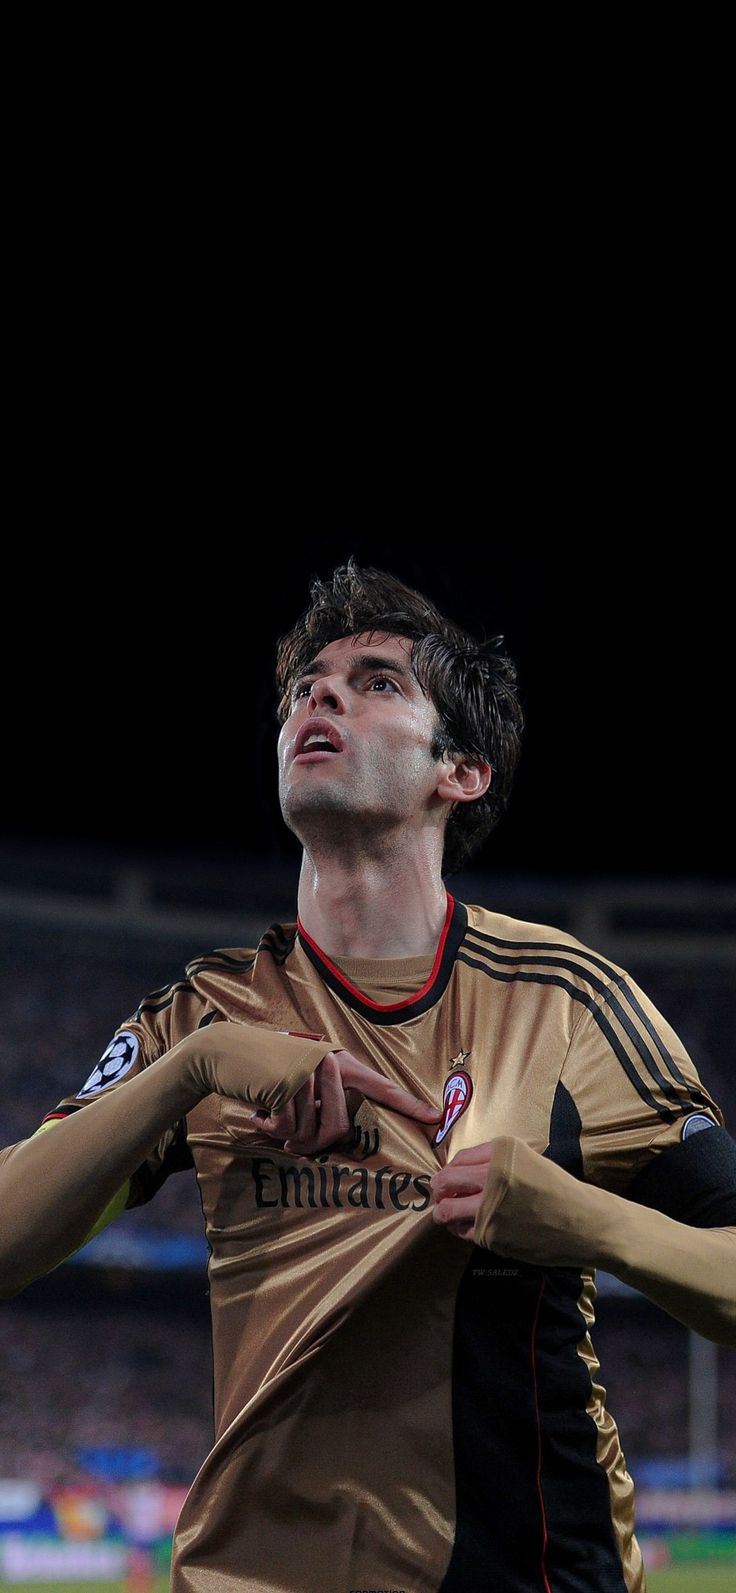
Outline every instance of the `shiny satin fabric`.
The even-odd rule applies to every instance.
[[[229,1586],[271,1593],[288,1588],[342,1593],[351,1588],[400,1588],[425,1593],[438,1589],[452,1550],[455,1495],[450,1448],[452,1329],[456,1289],[468,1256],[435,1227],[429,1213],[350,1206],[366,1196],[360,1176],[345,1179],[346,1204],[312,1211],[306,1243],[303,1206],[269,1209],[250,1228],[246,1246],[236,1216],[242,1157],[236,1157],[227,1183],[234,1217],[226,1232],[210,1230],[213,1253],[210,1271],[215,1363],[230,1370],[216,1405],[217,1443],[194,1483],[178,1530],[173,1588],[202,1590]],[[270,1151],[268,1196],[275,1194],[277,1169],[288,1166],[288,1157]],[[431,1155],[417,1143],[406,1160],[412,1170],[431,1167]],[[346,1165],[345,1158],[328,1158],[327,1168]],[[234,1581],[218,1581],[225,1564]]]
[[[140,1009],[125,1025],[139,1036],[146,1067],[201,1023],[231,1020],[326,1038],[434,1105],[448,1103],[448,1131],[438,1144],[416,1123],[367,1100],[356,1113],[354,1143],[314,1158],[285,1153],[236,1101],[209,1095],[189,1114],[186,1125],[212,1251],[209,1270],[213,1329],[215,1442],[185,1501],[175,1539],[171,1593],[345,1593],[366,1589],[455,1593],[452,1568],[462,1526],[457,1447],[467,1440],[456,1424],[458,1302],[468,1282],[469,1256],[487,1256],[433,1223],[428,1180],[460,1150],[496,1136],[516,1135],[540,1154],[549,1148],[561,1082],[575,1110],[574,1149],[585,1179],[619,1190],[659,1145],[680,1133],[677,1106],[702,1085],[679,1040],[635,986],[636,1016],[619,1005],[622,974],[562,932],[456,903],[450,947],[428,984],[421,958],[388,970],[351,958],[344,984],[288,926],[273,926],[255,952],[218,951],[191,963],[185,980]],[[641,1593],[644,1583],[633,1525],[633,1493],[614,1422],[605,1409],[590,1338],[593,1281],[581,1279],[563,1310],[580,1423],[585,1424],[588,1477],[594,1472],[597,1541],[608,1543],[624,1593]],[[524,1443],[534,1459],[527,1535],[540,1535],[545,1519],[545,1467],[555,1467],[555,1443],[544,1446],[540,1411],[533,1408],[533,1336],[521,1343],[507,1409],[527,1411]],[[488,1433],[501,1495],[494,1500],[500,1532],[505,1533],[504,1457],[507,1433]],[[505,1311],[514,1355],[515,1312],[502,1277],[479,1318],[493,1329],[495,1304]],[[659,1053],[677,1057],[662,1092],[643,1061],[653,1028]],[[493,1540],[474,1573],[483,1592],[494,1587]],[[488,1368],[498,1387],[513,1374],[503,1362]],[[479,1408],[477,1451],[484,1454],[487,1420]],[[483,1363],[489,1353],[481,1334],[471,1353]],[[394,1012],[407,987],[422,998]],[[576,1553],[575,1532],[561,1550]],[[605,1007],[605,1026],[592,1009]]]
[[[344,1149],[316,1158],[289,1156],[265,1136],[256,1134],[238,1102],[210,1098],[189,1118],[189,1140],[197,1164],[211,1247],[210,1280],[215,1365],[228,1370],[214,1396],[217,1441],[190,1491],[177,1534],[172,1590],[251,1589],[271,1593],[288,1588],[343,1593],[354,1587],[398,1588],[427,1593],[439,1587],[453,1547],[455,1487],[447,1450],[451,1441],[452,1326],[458,1282],[467,1264],[468,1248],[438,1230],[431,1217],[429,1179],[438,1166],[437,1156],[420,1127],[367,1101],[360,1121],[380,1125],[380,1150],[366,1158]],[[396,998],[406,984],[406,972],[369,990]],[[384,1059],[391,1042],[383,1036],[375,1050]]]

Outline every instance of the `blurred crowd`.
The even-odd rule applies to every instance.
[[[685,1460],[689,1453],[690,1379],[690,1335],[682,1325],[640,1297],[636,1300],[599,1296],[596,1309],[597,1321],[590,1334],[601,1368],[595,1379],[606,1389],[606,1403],[617,1424],[626,1460],[636,1480],[641,1462]],[[717,1451],[720,1485],[736,1489],[736,1353],[728,1348],[714,1347],[717,1359],[718,1393]]]
[[[647,967],[634,973],[635,978],[680,1038],[696,1067],[703,1083],[723,1112],[727,1129],[736,1139],[736,1071],[733,1060],[736,1031],[736,970],[722,962],[713,964]]]
[[[79,1451],[106,1446],[152,1451],[160,1480],[188,1485],[213,1443],[211,1338],[208,1326],[198,1311],[191,1322],[180,1314],[146,1307],[144,1286],[132,1301],[99,1309],[55,1306],[45,1312],[25,1304],[22,1297],[0,1306],[0,1375],[5,1397],[0,1407],[0,1478],[27,1478],[46,1490],[85,1482],[90,1475]]]
[[[47,1313],[19,1298],[0,1306],[0,1378],[6,1397],[0,1409],[0,1478],[29,1478],[45,1490],[84,1483],[90,1475],[79,1451],[103,1446],[150,1450],[156,1458],[156,1473],[163,1482],[188,1485],[211,1447],[213,1437],[211,1341],[208,1322],[198,1299],[193,1314],[146,1304],[146,1284],[140,1280],[131,1296],[96,1308],[56,1304]],[[602,1368],[596,1379],[603,1384],[633,1476],[643,1461],[684,1459],[688,1452],[688,1336],[685,1330],[653,1307],[616,1298],[599,1299],[598,1321],[591,1336]],[[719,1349],[719,1451],[721,1483],[736,1489],[736,1355]]]
[[[126,950],[116,959],[61,948],[58,943],[38,945],[31,955],[26,947],[0,946],[0,1009],[2,1016],[0,1047],[0,1145],[9,1145],[34,1133],[45,1116],[67,1095],[80,1091],[117,1028],[130,1018],[147,994],[183,977],[183,964],[157,947],[149,951]],[[126,1216],[125,1222],[147,1222],[174,1233],[201,1233],[204,1226],[195,1175],[189,1172],[170,1178],[150,1205]]]

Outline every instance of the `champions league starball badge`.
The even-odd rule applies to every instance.
[[[696,1133],[706,1129],[714,1128],[716,1125],[710,1117],[703,1113],[693,1113],[686,1118],[683,1124],[681,1136],[683,1140],[686,1140]]]
[[[139,1051],[139,1042],[137,1036],[130,1031],[121,1031],[109,1044],[79,1093],[78,1099],[86,1098],[95,1095],[125,1076],[134,1065]]]
[[[469,1104],[473,1093],[473,1084],[469,1073],[461,1065],[454,1065],[453,1070],[446,1079],[443,1091],[443,1119],[433,1142],[437,1146],[446,1138],[450,1131]],[[461,1050],[458,1057],[452,1059],[453,1064],[459,1064],[465,1061],[471,1053]]]

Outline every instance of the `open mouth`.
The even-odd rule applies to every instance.
[[[332,754],[336,753],[337,749],[331,742],[320,736],[310,736],[305,742],[301,749],[302,754],[312,751],[324,751]]]
[[[314,722],[303,725],[297,737],[294,754],[294,761],[309,760],[333,756],[342,750],[342,740],[336,729],[330,724],[324,721]]]
[[[321,740],[315,739],[310,741],[300,753],[295,754],[293,761],[297,762],[315,761],[319,759],[337,756],[337,749],[329,743]]]

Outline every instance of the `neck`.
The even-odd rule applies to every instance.
[[[317,855],[304,849],[298,893],[299,918],[307,932],[327,955],[374,959],[391,959],[435,953],[447,913],[447,895],[438,864],[433,871],[424,857],[395,857],[388,859],[358,860]]]

